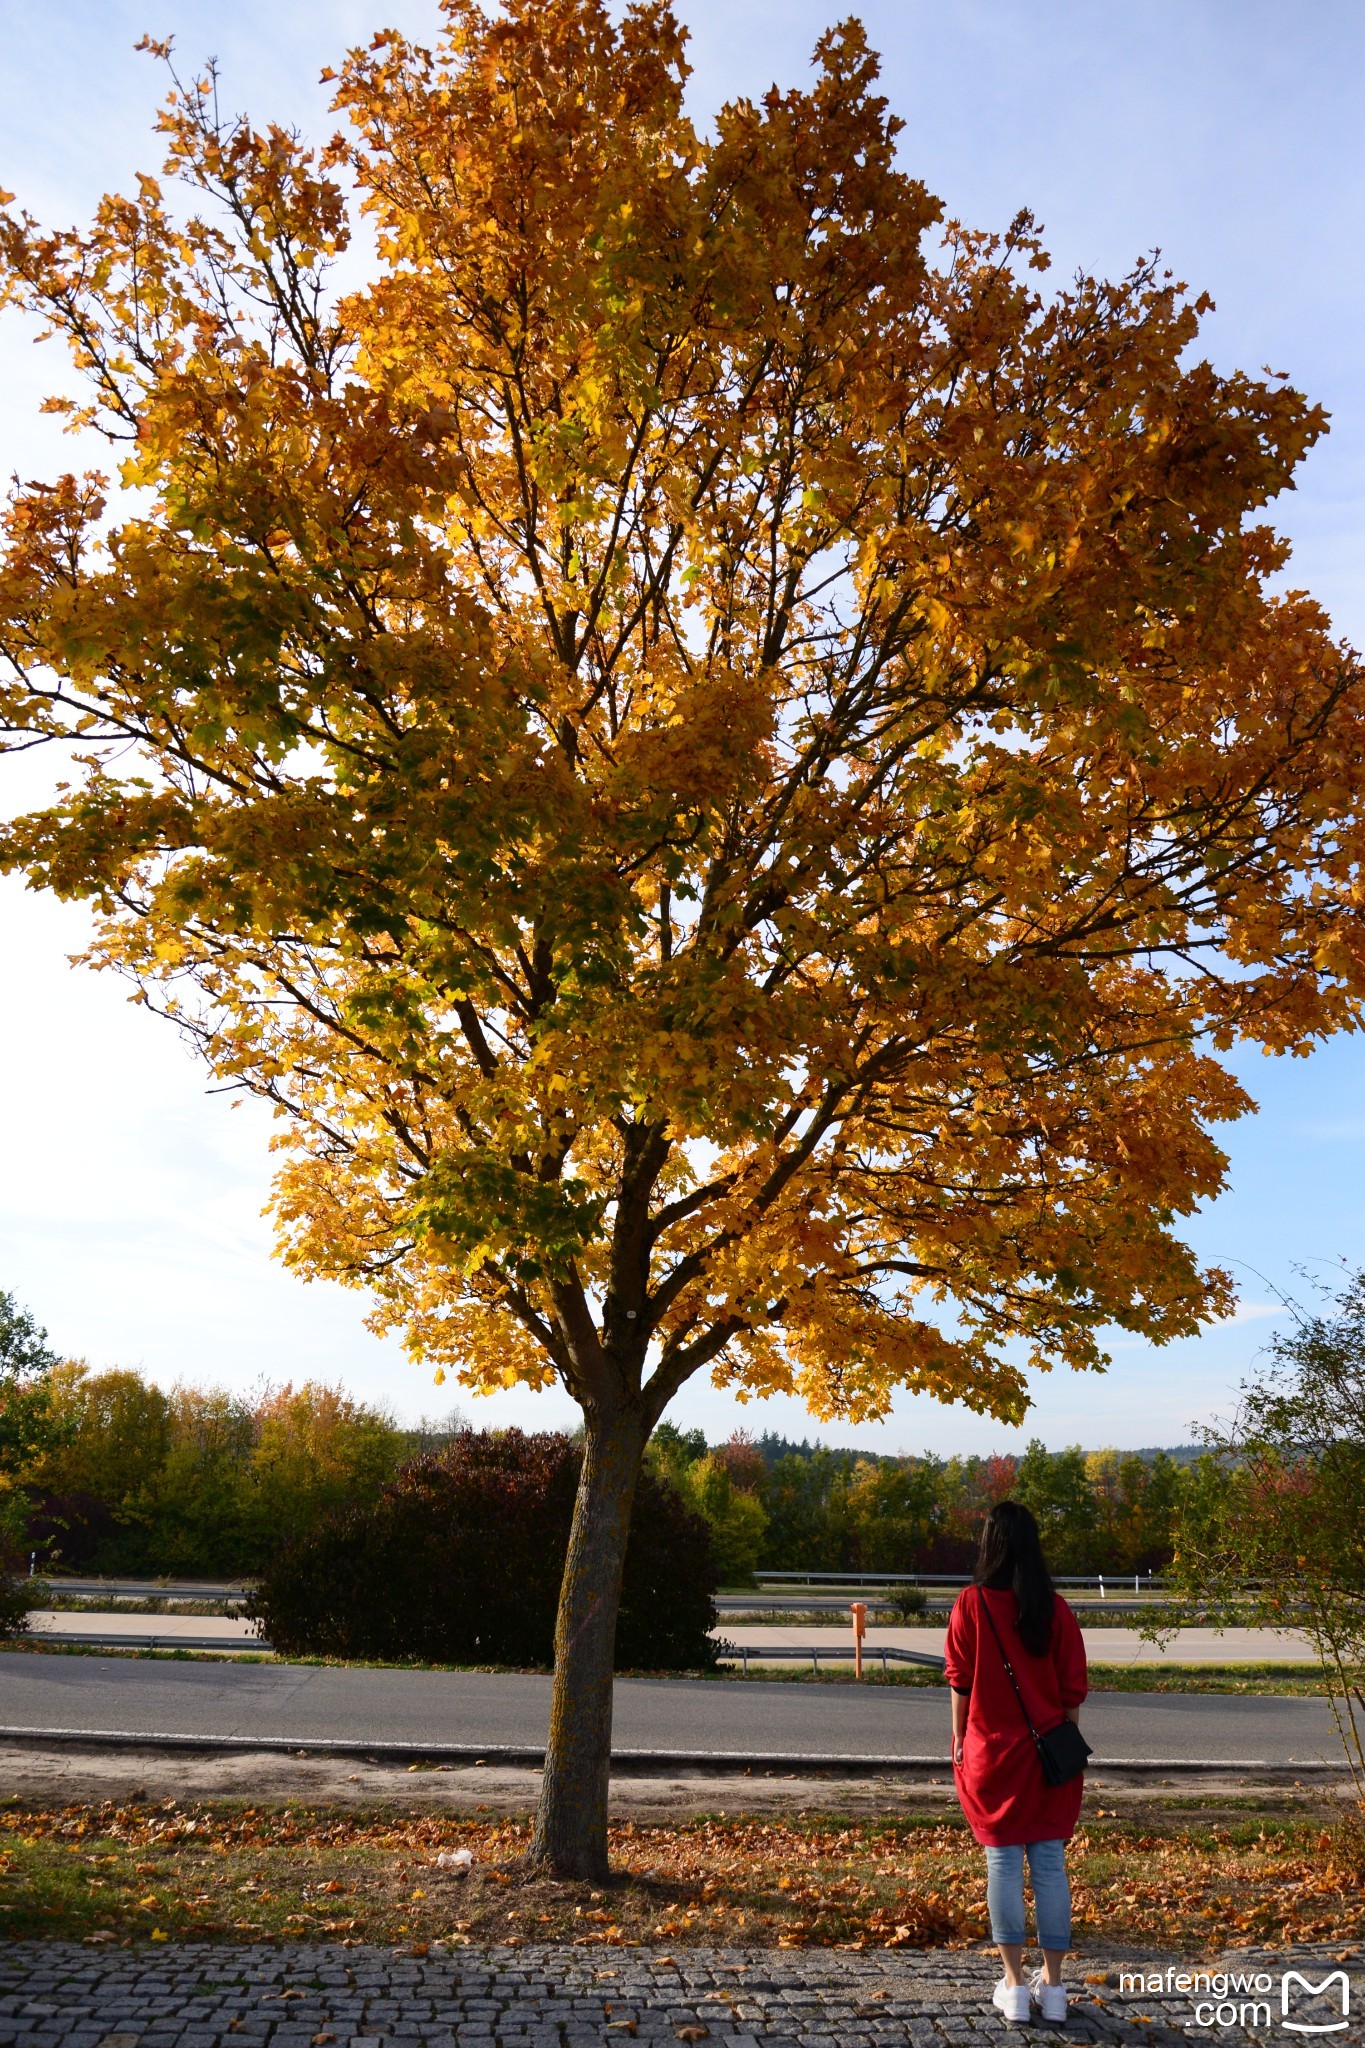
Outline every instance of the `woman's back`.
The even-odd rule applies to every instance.
[[[1036,1742],[1077,1716],[1087,1689],[1085,1650],[1075,1615],[1053,1589],[1036,1520],[1025,1504],[1005,1499],[992,1507],[983,1524],[975,1583],[958,1598],[950,1618],[944,1662],[952,1696],[953,1767],[959,1799],[976,1839],[985,1848],[988,1911],[1005,1973],[992,1995],[992,2004],[1011,2024],[1027,2022],[1035,2000],[1047,2021],[1065,2021],[1068,2005],[1060,1967],[1071,1942],[1071,1906],[1064,1851],[1079,1816],[1083,1781],[1079,1772],[1060,1786],[1047,1782]],[[1027,1985],[1021,1975],[1026,1929],[1024,1863],[1028,1860],[1043,1967]]]
[[[1020,1636],[1018,1601],[1013,1590],[976,1585],[961,1593],[951,1614],[944,1660],[949,1685],[970,1697],[961,1763],[956,1769],[960,1802],[979,1842],[998,1847],[1057,1837],[1069,1839],[1079,1816],[1082,1780],[1078,1777],[1059,1787],[1046,1784],[1024,1711],[1039,1732],[1049,1729],[1084,1700],[1088,1688],[1085,1650],[1080,1630],[1069,1604],[1054,1594],[1047,1650],[1031,1653]],[[1006,1668],[1006,1656],[1017,1680],[1023,1707]]]

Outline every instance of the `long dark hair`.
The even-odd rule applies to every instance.
[[[977,1586],[1014,1590],[1018,1606],[1017,1629],[1025,1648],[1033,1655],[1044,1655],[1050,1646],[1054,1591],[1042,1550],[1039,1528],[1031,1511],[1019,1501],[1007,1500],[994,1505],[984,1523],[974,1577]]]

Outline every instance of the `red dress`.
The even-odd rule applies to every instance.
[[[1040,1733],[1058,1724],[1067,1709],[1079,1706],[1088,1692],[1086,1652],[1074,1613],[1060,1596],[1055,1596],[1050,1647],[1042,1657],[1027,1652],[1017,1633],[1017,1607],[1014,1592],[971,1586],[958,1597],[950,1618],[945,1649],[946,1676],[954,1691],[970,1693],[963,1762],[954,1771],[961,1806],[978,1842],[987,1846],[1009,1846],[1072,1837],[1079,1815],[1084,1780],[1079,1775],[1060,1787],[1048,1784],[994,1635],[979,1609],[984,1597],[1010,1660],[1034,1726]]]

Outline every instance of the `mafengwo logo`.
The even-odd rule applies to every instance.
[[[1335,1969],[1316,1981],[1297,1969],[1287,1969],[1276,1978],[1268,1972],[1182,1972],[1170,1965],[1165,1972],[1120,1972],[1120,1992],[1170,1995],[1187,1992],[1195,1997],[1193,2023],[1200,2028],[1277,2025],[1292,2034],[1323,2035],[1344,2032],[1350,2024],[1351,1986],[1346,1970]]]
[[[1296,1969],[1284,1972],[1281,1981],[1281,2024],[1288,2030],[1301,2033],[1325,2033],[1343,2031],[1349,2023],[1350,2001],[1350,1981],[1344,1969],[1332,1972],[1315,1985]],[[1302,2008],[1302,2002],[1320,1997],[1330,1999],[1339,1997],[1339,2017],[1311,2020],[1293,2017],[1294,2011]]]

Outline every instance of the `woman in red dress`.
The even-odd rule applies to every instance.
[[[992,2001],[1010,2022],[1027,2023],[1033,2001],[1045,2020],[1065,2021],[1068,2000],[1060,1969],[1070,1942],[1070,1896],[1064,1850],[1080,1815],[1082,1776],[1055,1787],[1046,1781],[1028,1722],[1041,1734],[1066,1718],[1076,1722],[1088,1688],[1085,1650],[1075,1615],[1052,1588],[1034,1516],[1022,1504],[1006,1500],[992,1509],[984,1526],[974,1583],[959,1596],[950,1618],[944,1663],[952,1695],[953,1764],[959,1799],[973,1833],[986,1850],[989,1917],[1005,1970]],[[1043,1966],[1026,1983],[1021,1972],[1025,1939],[1024,1860],[1027,1852]],[[1007,1657],[1022,1696],[1022,1706],[1006,1666]]]

